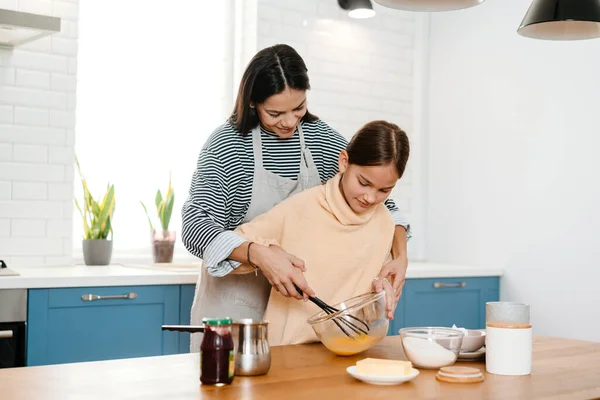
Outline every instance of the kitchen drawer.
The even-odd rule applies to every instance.
[[[91,307],[124,306],[164,303],[164,299],[165,295],[169,295],[169,291],[165,290],[165,286],[119,286],[115,287],[94,287],[72,288],[60,288],[48,290],[48,308]],[[89,301],[82,300],[82,296],[94,295],[105,296],[123,296],[133,294],[136,298],[118,299],[114,298]]]
[[[446,326],[451,327],[454,323],[458,326],[473,329],[480,329],[485,327],[485,305],[487,301],[499,301],[499,277],[460,278],[427,279],[407,279],[402,296],[396,308],[395,315],[390,328],[389,334],[398,334],[398,330],[403,327],[426,326]]]
[[[162,332],[161,324],[178,324],[180,316],[180,285],[164,286],[92,287],[87,288],[29,289],[28,314],[27,365],[40,365],[172,354],[179,353],[179,334],[175,332]],[[120,296],[129,293],[135,293],[137,297],[128,299],[106,299],[91,301],[82,300],[83,295]]]

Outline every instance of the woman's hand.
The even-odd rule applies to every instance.
[[[391,261],[384,266],[378,275],[373,281],[373,287],[376,293],[386,290],[386,310],[388,315],[388,319],[393,319],[394,309],[401,296],[402,291],[405,281],[406,270],[408,265],[408,260],[405,258],[399,258]]]
[[[264,246],[254,243],[250,250],[250,258],[253,264],[257,266],[273,287],[285,297],[293,297],[297,299],[307,301],[309,296],[315,296],[314,292],[309,286],[303,274],[306,270],[304,262],[295,256],[286,252],[285,250],[278,246]],[[302,291],[304,295],[300,295],[294,287],[295,283]]]

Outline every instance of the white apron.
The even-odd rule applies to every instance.
[[[197,283],[191,314],[191,325],[201,325],[203,317],[229,317],[234,320],[248,318],[259,320],[263,318],[271,290],[271,286],[266,278],[259,272],[257,277],[254,273],[240,275],[230,274],[223,277],[212,277],[203,267]],[[247,222],[268,211],[276,205],[290,196],[303,190],[321,184],[320,177],[309,150],[305,145],[302,128],[298,124],[298,131],[301,148],[300,169],[297,181],[281,177],[263,168],[261,130],[259,125],[252,132],[254,159],[254,171],[252,193],[249,207],[243,222]],[[202,337],[202,333],[191,334],[190,352],[199,352]]]

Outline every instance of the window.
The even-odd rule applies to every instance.
[[[167,2],[152,2],[140,0],[80,1],[77,107],[76,112],[76,153],[93,195],[97,198],[103,196],[108,182],[115,185],[116,207],[113,223],[114,230],[113,261],[119,262],[120,255],[151,257],[149,225],[139,201],[144,201],[151,215],[155,216],[154,197],[157,189],[166,190],[171,172],[176,200],[170,227],[178,233],[176,256],[187,254],[180,240],[181,224],[181,207],[187,196],[191,179],[201,147],[214,129],[225,121],[232,108],[233,1],[203,2],[188,0],[171,0]],[[80,214],[75,209],[74,224],[74,253],[76,260],[81,254],[82,224]],[[83,197],[79,176],[75,172],[74,182],[77,199]]]

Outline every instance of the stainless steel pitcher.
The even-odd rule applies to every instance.
[[[241,319],[234,322],[232,327],[234,344],[235,375],[248,376],[261,375],[265,374],[269,371],[271,363],[271,358],[270,349],[268,341],[268,322],[249,319]]]

